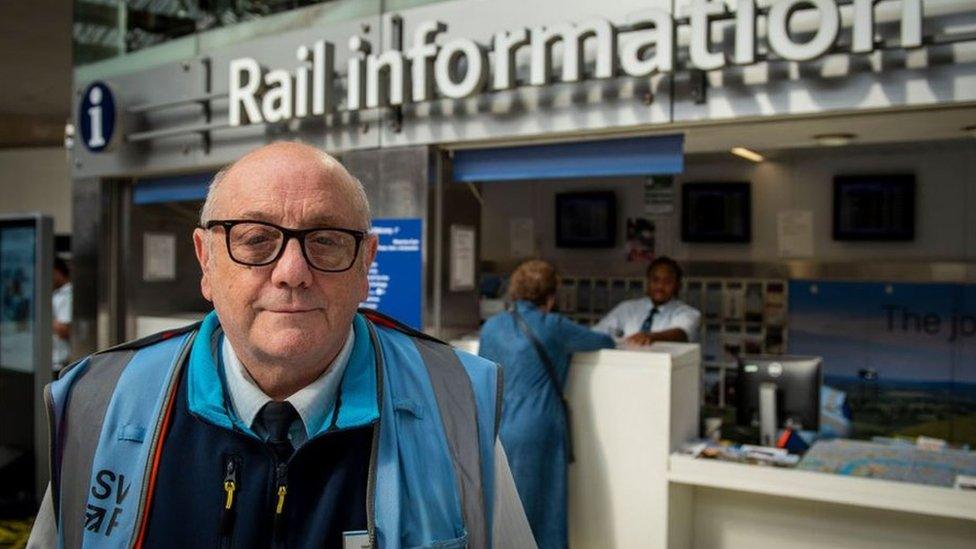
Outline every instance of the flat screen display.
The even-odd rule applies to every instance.
[[[556,194],[556,231],[557,247],[570,248],[610,248],[615,246],[617,222],[615,193],[611,192],[581,192]]]
[[[687,183],[682,186],[682,240],[686,242],[712,243],[746,243],[751,241],[751,185],[747,182],[728,183]]]
[[[35,272],[36,228],[32,221],[0,222],[0,368],[33,373],[34,363],[34,317],[36,308],[34,303],[35,289]]]
[[[915,227],[915,176],[910,174],[880,175],[837,176],[834,180],[833,209],[833,239],[838,240],[863,241],[909,241],[914,239]]]

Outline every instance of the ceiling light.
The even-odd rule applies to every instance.
[[[747,148],[741,147],[733,147],[730,152],[733,154],[754,162],[762,162],[766,159],[758,153]]]
[[[847,133],[838,133],[834,134],[825,134],[815,135],[814,138],[820,146],[829,146],[834,147],[847,145],[857,137],[853,134]]]

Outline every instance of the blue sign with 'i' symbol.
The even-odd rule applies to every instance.
[[[85,89],[79,110],[79,128],[81,139],[86,149],[92,152],[100,152],[106,149],[112,141],[115,131],[117,113],[114,97],[109,87],[104,82],[94,82]]]

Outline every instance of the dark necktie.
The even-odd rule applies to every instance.
[[[653,320],[655,316],[659,311],[655,306],[650,312],[642,324],[640,331],[648,333],[650,332],[653,324]]]
[[[270,401],[264,405],[257,415],[257,420],[265,431],[266,441],[271,447],[280,461],[285,461],[294,453],[294,448],[288,436],[291,427],[296,420],[300,420],[300,416],[291,403],[286,401],[282,402]]]

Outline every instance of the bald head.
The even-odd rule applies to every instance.
[[[299,142],[279,141],[255,149],[217,173],[210,184],[205,202],[201,211],[201,226],[213,219],[221,217],[227,203],[246,200],[250,189],[284,173],[295,174],[306,182],[333,188],[351,214],[357,229],[369,230],[371,217],[368,200],[362,184],[346,170],[340,162],[330,155],[314,147]]]
[[[213,181],[201,216],[204,226],[193,232],[194,249],[201,268],[201,294],[213,303],[224,333],[252,377],[266,394],[280,401],[318,378],[344,346],[358,306],[368,298],[368,272],[378,248],[376,235],[360,233],[369,229],[369,208],[362,186],[332,157],[312,147],[298,143],[277,142],[255,150],[222,171]],[[298,238],[291,230],[276,234],[266,228],[270,225],[285,229],[334,229],[303,231]],[[245,221],[207,227],[212,221]],[[234,249],[245,254],[235,257]]]

